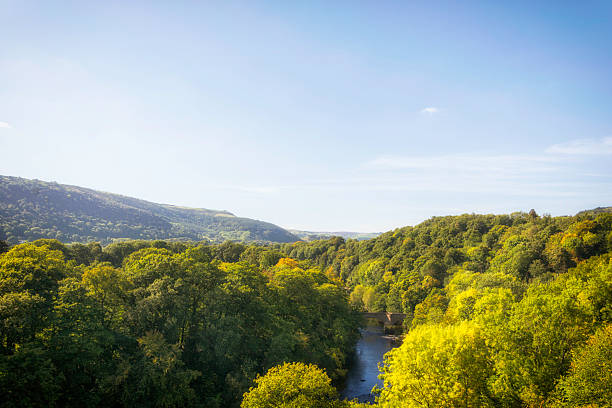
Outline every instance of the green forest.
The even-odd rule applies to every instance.
[[[0,387],[2,407],[38,406],[275,407],[354,407],[368,404],[340,400],[338,390],[348,369],[364,311],[405,312],[402,343],[386,355],[381,370],[384,387],[374,390],[379,407],[608,407],[612,398],[612,214],[602,209],[569,217],[540,216],[533,210],[528,213],[434,217],[414,227],[399,228],[369,240],[333,238],[308,242],[256,244],[183,241],[123,241],[104,246],[96,242],[65,244],[48,238],[16,245],[0,244]]]

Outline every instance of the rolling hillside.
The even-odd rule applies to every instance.
[[[292,242],[299,239],[286,230],[273,224],[251,219],[238,217],[226,211],[190,208],[154,203],[120,195],[102,192],[80,187],[14,177],[0,176],[0,238],[15,243],[43,238],[55,238],[64,242],[77,242],[98,241],[106,243],[122,239],[168,239],[207,240],[218,242],[227,240],[273,242]]]

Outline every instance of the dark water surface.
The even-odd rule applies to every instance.
[[[356,398],[361,402],[373,402],[373,396],[369,393],[375,384],[382,386],[382,381],[378,379],[379,371],[378,364],[382,363],[384,354],[396,345],[392,339],[384,336],[383,328],[378,326],[368,326],[361,330],[361,337],[356,346],[354,362],[347,376],[344,388],[341,394],[343,398],[350,399]]]

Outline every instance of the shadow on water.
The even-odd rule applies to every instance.
[[[382,381],[378,379],[379,371],[378,364],[382,363],[384,354],[398,344],[390,337],[385,335],[383,327],[372,323],[370,323],[361,330],[361,337],[356,345],[355,352],[352,365],[347,375],[341,395],[346,399],[353,399],[357,398],[359,402],[374,402],[374,397],[370,392],[375,385],[382,386]]]

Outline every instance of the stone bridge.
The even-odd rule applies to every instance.
[[[377,320],[385,326],[393,326],[401,324],[407,315],[404,313],[377,312],[365,312],[361,314],[366,318],[372,318]]]

